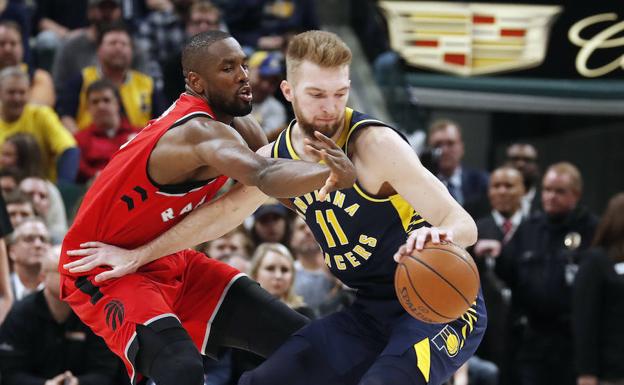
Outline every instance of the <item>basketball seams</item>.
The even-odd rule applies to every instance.
[[[418,262],[435,274],[445,282],[459,294],[468,306],[472,305],[471,304],[471,300],[470,302],[459,289],[445,277],[438,272],[425,262],[414,256],[410,256],[408,257]]]
[[[409,284],[413,291],[419,299],[422,304],[423,304],[439,317],[447,319],[448,321],[452,321],[456,318],[451,318],[444,315],[440,313],[430,306],[421,296],[418,291],[414,286],[411,277],[409,273],[409,270],[405,264],[402,263],[398,265],[403,268],[405,272],[406,278],[406,279],[409,283]]]
[[[477,280],[480,280],[478,273],[470,262],[461,254],[457,253],[454,251],[447,248],[431,247],[427,247],[422,250],[433,250],[446,251],[458,257],[458,258],[469,266],[474,275]]]

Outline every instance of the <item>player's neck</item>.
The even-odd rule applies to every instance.
[[[194,91],[189,87],[187,85],[185,92],[190,95],[194,97],[198,98],[204,101],[210,108],[213,113],[215,120],[216,120],[225,124],[231,125],[233,121],[234,117],[231,115],[224,113],[218,109],[214,108],[206,97]]]
[[[290,131],[290,139],[294,150],[299,157],[304,160],[309,161],[317,162],[321,159],[309,154],[305,151],[305,146],[304,139],[307,138],[315,142],[319,142],[315,137],[311,137],[305,133],[298,123],[295,123],[292,127]],[[330,138],[336,143],[341,136],[344,129],[344,125],[341,125],[340,129],[338,129]]]

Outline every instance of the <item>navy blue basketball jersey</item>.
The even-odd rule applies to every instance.
[[[419,216],[407,201],[398,194],[388,197],[376,197],[363,189],[357,181],[352,188],[340,190],[328,194],[325,200],[320,201],[317,191],[290,199],[298,215],[304,218],[322,249],[326,264],[335,276],[348,286],[358,290],[359,295],[378,298],[396,298],[394,292],[394,275],[396,264],[393,259],[393,255],[406,240],[410,232],[426,224],[425,220]],[[336,144],[346,152],[350,139],[355,131],[371,125],[393,127],[347,107],[345,115],[345,129]],[[300,159],[291,143],[291,133],[294,121],[279,135],[272,148],[272,157],[277,158]]]

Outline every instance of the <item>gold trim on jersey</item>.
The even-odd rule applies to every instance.
[[[417,360],[417,366],[423,375],[424,378],[427,383],[429,382],[430,372],[431,357],[430,350],[430,342],[428,337],[413,345],[416,354]]]
[[[279,146],[282,139],[282,137],[287,130],[285,130],[281,132],[277,138],[274,144],[273,151],[273,158],[279,158]]]
[[[401,219],[402,224],[405,231],[409,229],[410,225],[414,212],[414,210],[410,204],[400,195],[397,194],[390,197],[390,201],[394,207],[398,214]]]
[[[374,202],[378,202],[377,203],[390,201],[392,197],[396,196],[399,194],[395,194],[389,197],[385,198],[376,198],[372,197],[365,192],[357,183],[357,180],[353,187],[356,191],[360,195],[367,200]]]

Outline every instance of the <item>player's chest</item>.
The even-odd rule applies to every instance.
[[[377,248],[387,224],[393,219],[385,213],[385,202],[371,202],[362,197],[358,192],[356,187],[329,193],[325,200],[321,200],[316,191],[291,200],[298,214],[303,217],[313,233],[323,252],[326,265],[332,270],[345,272],[354,269],[361,269],[369,263]]]

